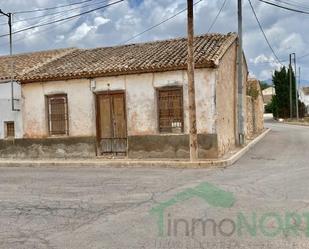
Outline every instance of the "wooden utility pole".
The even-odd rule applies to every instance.
[[[188,43],[187,73],[188,77],[188,87],[189,109],[189,126],[190,132],[189,136],[190,140],[190,160],[193,161],[197,160],[198,156],[197,130],[196,125],[196,110],[195,95],[194,72],[194,25],[193,0],[187,0],[187,21]]]
[[[7,13],[3,12],[0,8],[0,14],[4,15],[4,16],[8,17],[9,35],[10,54],[10,74],[11,92],[11,103],[12,111],[19,111],[19,109],[16,109],[14,103],[15,100],[18,100],[14,98],[14,67],[13,54],[13,50],[12,33],[12,18],[13,14],[11,13]]]
[[[298,100],[298,94],[297,79],[297,72],[296,57],[296,53],[293,53],[294,57],[294,70],[295,86],[295,100],[296,104],[295,102],[296,108],[296,117],[298,121],[299,119],[299,115]]]
[[[290,54],[289,57],[289,84],[290,92],[289,90],[290,106],[290,117],[292,120],[293,116],[293,111],[292,96],[292,54]]]
[[[237,144],[241,147],[244,143],[244,126],[243,105],[244,92],[243,87],[243,38],[242,17],[242,0],[238,0],[238,31],[237,62],[237,80],[238,78],[237,87],[237,115],[238,125],[237,129],[238,131]]]

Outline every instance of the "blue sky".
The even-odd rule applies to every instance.
[[[131,6],[130,4],[131,7],[136,7],[140,5],[141,3],[142,5],[143,0],[131,0],[130,2]]]
[[[186,7],[186,0],[127,0],[116,5],[64,22],[31,30],[14,35],[14,49],[16,53],[65,47],[77,47],[86,48],[117,45],[157,23],[173,15]],[[278,9],[264,4],[257,0],[251,0],[268,38],[276,53],[280,59],[287,60],[289,53],[296,52],[299,57],[309,53],[308,48],[309,33],[307,31],[309,15],[300,14]],[[249,67],[250,73],[260,79],[269,79],[273,70],[281,65],[275,62],[274,56],[265,41],[257,25],[247,0],[244,0],[244,49]],[[79,5],[40,12],[14,15],[14,30],[19,30],[23,28],[59,19],[98,7],[116,0],[89,0],[89,2]],[[186,36],[186,14],[182,13],[168,22],[131,41],[133,43]],[[206,33],[225,0],[203,0],[195,6],[195,34],[201,34]],[[0,2],[0,8],[6,11],[14,12],[24,10],[44,8],[78,2],[82,0],[8,0]],[[237,31],[237,15],[236,0],[227,0],[224,8],[213,27],[212,32],[224,33]],[[298,61],[302,69],[302,75],[304,79],[309,79],[309,55]],[[8,54],[8,38],[0,38],[0,54]],[[0,16],[0,34],[7,34],[7,25],[1,25],[7,19]],[[309,3],[305,0],[292,0],[296,3],[309,10]],[[51,15],[56,12],[62,12],[55,15]],[[266,61],[273,61],[271,64]]]

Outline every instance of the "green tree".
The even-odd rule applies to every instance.
[[[273,115],[277,118],[288,118],[290,117],[290,113],[292,110],[292,114],[294,118],[296,116],[295,93],[296,89],[295,85],[296,81],[295,80],[295,76],[293,70],[292,71],[292,105],[293,107],[291,111],[290,108],[290,85],[289,80],[290,76],[290,72],[286,67],[282,67],[279,71],[275,71],[272,79],[274,87],[275,87],[276,95],[273,97],[272,102]]]

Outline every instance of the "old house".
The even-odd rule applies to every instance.
[[[19,155],[35,157],[88,157],[104,155],[126,155],[130,158],[189,158],[188,88],[186,67],[187,53],[187,39],[176,39],[129,45],[91,49],[77,49],[61,57],[25,73],[19,79],[21,84],[22,102],[23,139],[15,140],[14,145],[8,145],[0,151],[1,155],[9,157],[18,151]],[[225,34],[209,34],[195,37],[195,78],[199,158],[217,158],[234,148],[237,131],[237,102],[236,47],[237,35],[233,33]],[[243,70],[245,88],[248,73],[246,63]],[[244,93],[243,106],[246,107],[246,98]],[[246,119],[246,112],[244,107],[244,116]]]
[[[47,62],[50,62],[51,60],[60,56],[72,50],[73,49],[60,49],[56,50],[45,51],[41,52],[27,53],[11,56],[0,56],[0,139],[22,138],[23,136],[22,117],[20,107],[21,109],[21,88],[19,82],[17,82],[16,78],[30,70],[42,65]],[[11,83],[11,75],[13,80]]]
[[[277,95],[276,94],[275,89],[272,85],[271,87],[269,87],[263,90],[262,93],[264,101],[264,106],[265,106],[271,103],[273,96]]]

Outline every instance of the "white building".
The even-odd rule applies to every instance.
[[[306,105],[307,109],[307,114],[309,114],[309,87],[304,87],[299,90],[299,95],[300,101],[301,101]]]
[[[15,55],[13,57],[7,56],[0,56],[0,139],[23,138],[23,129],[21,113],[20,109],[21,103],[21,89],[19,84],[15,82],[13,84],[13,97],[12,94],[12,89],[10,80],[11,76],[11,64],[13,60],[13,77],[15,78],[23,73],[28,72],[32,70],[64,55],[68,52],[72,52],[72,49],[57,49],[59,50],[54,50],[31,53],[27,53]],[[14,108],[12,103],[12,99],[14,103]]]
[[[21,97],[20,85],[15,82],[13,83],[14,91],[14,95],[12,99],[11,88],[11,83],[3,80],[0,84],[0,109],[1,113],[0,118],[0,139],[9,138],[22,138],[23,135],[22,130],[22,121],[21,114],[19,110],[20,109],[20,105],[19,101]],[[13,111],[12,100],[13,99],[14,103],[14,109]]]
[[[271,103],[272,99],[273,96],[276,95],[275,88],[273,87],[269,87],[265,89],[262,92],[264,101],[264,105],[266,105],[270,103]]]

